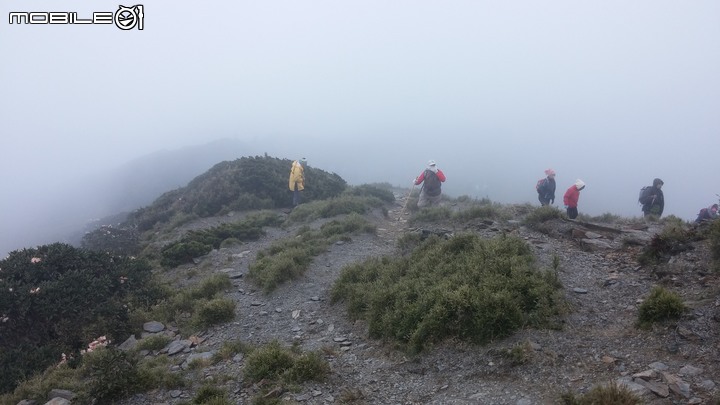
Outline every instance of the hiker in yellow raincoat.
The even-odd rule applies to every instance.
[[[301,159],[294,161],[291,168],[289,180],[289,188],[293,193],[293,206],[299,205],[301,199],[300,193],[304,188],[305,179],[304,172],[304,166],[306,162],[306,158],[301,158]]]

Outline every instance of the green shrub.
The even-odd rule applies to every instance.
[[[288,188],[288,177],[292,161],[285,159],[281,159],[264,156],[243,157],[234,161],[226,161],[219,163],[203,174],[194,179],[185,187],[165,193],[148,206],[131,213],[124,224],[129,228],[135,226],[141,233],[167,222],[181,214],[205,217],[216,215],[225,212],[292,207],[292,196]],[[307,202],[326,199],[339,196],[346,189],[346,183],[339,175],[308,166],[305,171],[309,186],[303,191],[303,200]]]
[[[100,252],[106,252],[118,255],[134,255],[138,254],[140,250],[139,237],[137,230],[133,228],[122,228],[106,225],[85,234],[82,238],[81,245],[84,249]]]
[[[638,318],[638,323],[640,327],[648,327],[654,323],[657,322],[679,318],[685,310],[687,308],[678,294],[667,290],[660,286],[656,286],[651,290],[650,294],[642,303],[639,307]]]
[[[209,384],[206,384],[201,387],[193,398],[192,404],[204,405],[213,404],[217,405],[224,404],[230,404],[227,401],[227,395],[225,390]]]
[[[110,403],[125,396],[130,393],[134,392],[139,381],[138,377],[137,358],[130,353],[109,347],[99,349],[85,355],[83,359],[83,371],[89,380],[88,385],[89,394],[100,403]]]
[[[263,379],[276,379],[293,366],[294,361],[292,353],[288,350],[282,347],[278,341],[273,341],[263,347],[257,349],[250,353],[245,361],[245,375],[251,382],[257,382]]]
[[[196,327],[203,328],[222,323],[232,321],[235,317],[235,304],[233,300],[228,298],[217,298],[202,304],[196,313],[192,322]]]
[[[8,393],[0,396],[0,404],[16,405],[23,399],[34,399],[43,404],[52,389],[65,389],[81,394],[86,387],[80,376],[80,370],[76,368],[71,368],[67,363],[60,365],[54,365],[47,368],[44,372],[35,374],[35,375],[21,382],[12,393]]]
[[[379,207],[383,205],[383,201],[376,197],[372,196],[364,196],[349,194],[326,200],[302,204],[294,208],[288,217],[288,222],[293,223],[308,222],[320,218],[330,218],[345,214],[363,214],[375,207]]]
[[[375,226],[371,224],[361,216],[355,213],[353,213],[340,220],[335,220],[322,225],[319,230],[323,236],[330,237],[334,237],[352,234],[360,232],[367,233],[374,233],[376,230]]]
[[[138,364],[138,392],[145,392],[156,388],[175,389],[184,387],[188,384],[181,373],[170,371],[170,364],[171,360],[166,356],[157,356],[155,357],[146,358]]]
[[[504,209],[501,205],[497,205],[487,202],[489,203],[478,203],[473,205],[466,209],[457,212],[452,215],[452,219],[457,222],[464,222],[476,219],[508,219],[511,217]]]
[[[387,203],[395,203],[395,198],[394,194],[391,190],[392,187],[386,183],[384,184],[365,184],[357,186],[348,187],[343,194],[350,196],[373,197]]]
[[[412,225],[419,223],[430,223],[442,221],[450,219],[452,216],[452,211],[447,207],[441,206],[439,207],[427,207],[419,209],[410,219],[409,222]]]
[[[553,219],[558,219],[562,217],[561,212],[558,208],[549,205],[536,208],[525,216],[523,223],[531,228],[536,229],[543,223]]]
[[[195,241],[190,241],[188,242],[180,242],[174,243],[162,249],[161,252],[162,257],[161,264],[165,267],[174,267],[186,263],[192,262],[192,259],[206,255],[213,249],[212,245],[202,243]]]
[[[306,227],[299,229],[295,237],[284,239],[274,243],[268,248],[258,253],[256,261],[249,266],[248,278],[267,292],[274,290],[280,283],[298,278],[307,270],[314,257],[325,251],[330,244],[338,240],[349,240],[349,235],[359,232],[374,232],[376,228],[357,214],[351,214],[340,220],[333,220],[321,226],[319,230],[312,230]]]
[[[673,220],[669,220],[665,225],[660,233],[653,236],[650,243],[643,250],[638,258],[638,262],[643,265],[653,264],[657,264],[667,260],[671,257],[685,251],[692,249],[691,242],[697,239],[697,235],[694,230],[690,229],[681,221]]]
[[[62,353],[73,354],[99,336],[104,335],[114,341],[125,338],[133,331],[128,310],[128,303],[134,308],[149,308],[160,295],[152,278],[151,269],[146,261],[80,249],[64,244],[57,243],[36,248],[16,251],[0,262],[3,276],[0,282],[0,313],[9,318],[0,329],[0,341],[3,347],[0,351],[0,362],[3,366],[3,371],[0,375],[0,393],[11,392],[19,381],[24,380],[58,362]],[[146,292],[152,294],[148,296],[136,295]]]
[[[578,397],[571,393],[566,393],[561,396],[560,403],[564,405],[638,405],[644,403],[639,397],[624,386],[620,386],[614,382],[609,384],[596,386],[585,394]]]
[[[216,362],[222,360],[227,360],[239,353],[249,354],[253,350],[251,346],[239,340],[233,341],[225,341],[220,348],[216,353],[213,359]]]
[[[257,240],[265,234],[262,226],[279,226],[283,221],[277,214],[267,211],[263,211],[250,216],[239,222],[224,224],[208,229],[191,231],[179,241],[164,247],[161,251],[161,266],[172,267],[185,263],[191,262],[193,258],[205,255],[213,249],[220,248],[223,244],[238,243],[245,241]]]
[[[152,336],[149,336],[140,340],[136,348],[138,350],[144,350],[157,351],[162,349],[166,347],[172,340],[170,337],[162,335],[156,335]]]
[[[517,329],[526,325],[538,327],[551,326],[564,306],[562,296],[557,290],[560,286],[556,272],[535,270],[531,248],[518,238],[504,237],[488,240],[470,234],[456,236],[448,240],[432,237],[415,249],[407,258],[373,258],[362,263],[346,266],[330,292],[333,301],[344,300],[351,318],[367,320],[371,337],[392,339],[407,344],[409,349],[419,351],[428,345],[450,337],[477,343],[482,343],[507,336]]]
[[[222,248],[230,248],[240,246],[244,243],[239,239],[233,237],[225,239],[221,242],[219,247]]]
[[[585,222],[595,222],[611,224],[616,224],[621,223],[624,221],[623,217],[608,212],[597,216],[588,216],[590,215],[580,213],[577,219]]]
[[[195,299],[210,299],[214,297],[219,293],[223,292],[232,287],[232,284],[228,275],[224,273],[218,273],[210,276],[203,280],[200,285],[190,290],[190,295]]]
[[[265,380],[282,386],[301,383],[312,380],[319,381],[323,380],[330,372],[329,364],[322,358],[318,352],[300,352],[294,348],[285,348],[275,339],[266,345],[252,351],[246,358],[244,373],[251,383]]]
[[[284,377],[287,381],[299,383],[312,380],[320,381],[326,377],[330,372],[330,368],[327,362],[316,352],[308,352],[298,355],[295,359],[293,365],[291,368],[285,371]]]

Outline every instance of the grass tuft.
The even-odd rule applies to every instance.
[[[371,337],[394,340],[406,345],[412,351],[420,351],[429,344],[452,337],[475,343],[484,343],[510,335],[514,331],[525,326],[543,327],[553,325],[554,317],[561,312],[564,302],[558,291],[560,284],[555,271],[539,271],[533,267],[534,260],[531,250],[525,242],[517,238],[503,237],[487,240],[472,234],[457,235],[449,240],[432,237],[415,249],[407,258],[375,258],[345,267],[332,289],[331,296],[332,301],[344,301],[352,318],[368,320]]]

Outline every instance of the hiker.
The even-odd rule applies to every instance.
[[[718,204],[714,204],[709,207],[701,209],[695,222],[699,224],[700,223],[716,219],[718,216],[718,208],[719,208]]]
[[[434,160],[429,160],[427,167],[414,181],[414,186],[423,183],[417,205],[420,208],[427,206],[439,205],[441,198],[441,183],[446,181],[446,177],[442,171],[438,168]]]
[[[646,219],[657,219],[662,215],[664,208],[664,195],[661,189],[664,183],[660,178],[654,178],[652,186],[643,187],[639,200],[642,205],[642,211]]]
[[[292,163],[289,180],[289,188],[293,193],[293,207],[299,205],[301,201],[301,196],[300,192],[304,189],[305,181],[304,170],[304,166],[306,163],[306,158],[302,158],[297,160]]]
[[[574,219],[578,216],[578,212],[577,208],[579,197],[579,192],[585,188],[585,184],[582,180],[578,179],[573,185],[568,188],[564,195],[563,199],[567,212],[568,218]]]
[[[554,204],[556,185],[555,178],[556,172],[552,169],[545,170],[546,177],[538,181],[536,185],[536,189],[538,193],[538,199],[542,206],[546,206],[550,204]]]

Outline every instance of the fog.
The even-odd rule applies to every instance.
[[[133,207],[112,200],[114,195],[132,195],[133,177],[117,177],[136,162],[168,153],[180,161],[170,173],[149,169],[134,182],[148,185],[157,177],[158,195],[206,170],[219,160],[264,153],[283,158],[307,157],[310,165],[339,174],[350,183],[383,182],[409,187],[429,159],[435,159],[448,178],[443,190],[451,196],[468,195],[507,203],[536,202],[534,184],[550,166],[557,171],[557,205],[561,206],[562,193],[579,177],[587,184],[579,200],[580,213],[640,216],[637,191],[657,176],[665,181],[666,212],[692,221],[700,208],[716,203],[720,117],[720,1],[675,1],[505,1],[463,0],[444,2],[426,0],[173,2],[160,1],[144,4],[143,29],[120,30],[114,24],[10,24],[10,12],[76,12],[79,19],[118,9],[115,2],[6,0],[0,3],[0,188],[0,253],[62,239],[64,232],[91,219]],[[233,142],[200,158],[186,151],[223,139]]]

